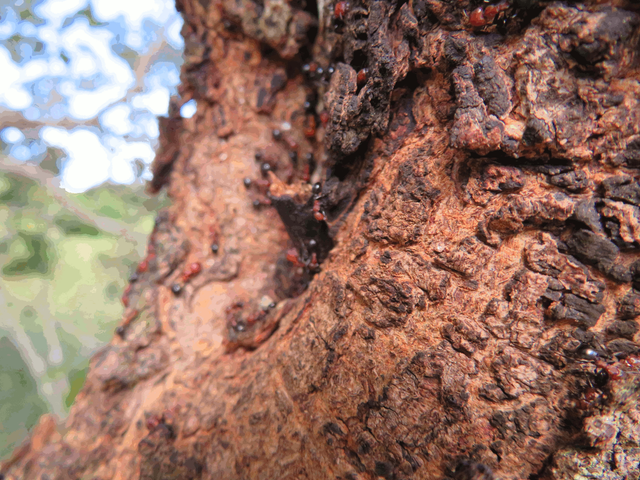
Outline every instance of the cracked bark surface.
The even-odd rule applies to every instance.
[[[139,479],[492,479],[640,478],[640,352],[637,317],[640,313],[640,72],[639,68],[640,10],[632,1],[555,2],[518,0],[493,5],[499,14],[489,23],[489,4],[468,0],[352,1],[347,5],[279,1],[181,1],[177,4],[185,16],[182,102],[196,98],[199,112],[191,119],[179,119],[177,102],[163,125],[153,190],[165,183],[175,204],[158,217],[145,262],[126,296],[127,310],[117,337],[92,360],[90,373],[65,425],[57,427],[46,417],[2,470],[6,478]]]

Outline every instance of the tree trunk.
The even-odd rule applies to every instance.
[[[186,46],[181,100],[197,99],[199,109],[193,119],[180,119],[176,103],[163,127],[152,189],[166,181],[174,205],[158,217],[146,258],[124,299],[127,311],[113,341],[92,359],[90,374],[63,429],[44,418],[27,444],[3,467],[6,478],[63,479],[492,479],[640,478],[639,350],[636,317],[640,312],[640,187],[640,90],[638,5],[631,1],[591,2],[512,0],[489,4],[474,0],[353,0],[332,4],[302,0],[181,0]]]

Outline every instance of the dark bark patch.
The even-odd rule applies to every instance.
[[[633,339],[639,328],[638,323],[632,320],[622,321],[618,320],[607,326],[606,333],[612,337],[621,337],[629,339]]]
[[[603,63],[613,62],[617,63],[624,50],[626,41],[632,34],[639,23],[637,14],[620,9],[610,8],[603,10],[604,15],[596,25],[586,25],[582,22],[576,22],[567,37],[569,45],[568,52],[581,68],[588,71],[595,71],[599,73],[604,73],[606,67]]]
[[[632,288],[621,300],[618,306],[617,311],[619,317],[624,320],[628,320],[633,319],[640,315],[640,292]]]
[[[605,197],[618,200],[638,206],[640,206],[640,184],[637,179],[624,175],[623,175],[606,178],[602,183],[604,189]]]
[[[500,71],[492,57],[486,56],[474,64],[474,83],[481,97],[489,112],[499,118],[505,116],[511,109],[511,103],[509,91],[503,77],[504,73]]]
[[[390,192],[372,192],[364,207],[363,219],[367,226],[366,235],[369,239],[382,243],[406,244],[415,242],[421,236],[424,223],[428,220],[429,214],[441,192],[432,186],[427,177],[426,166],[409,161],[400,166],[399,171]]]
[[[623,338],[617,338],[607,343],[606,346],[609,351],[615,355],[618,355],[624,358],[631,355],[637,355],[640,351],[640,346],[639,344],[631,340]]]
[[[589,181],[584,171],[578,170],[551,176],[549,179],[550,184],[563,188],[573,193],[577,193],[585,189],[589,186]]]
[[[299,253],[303,262],[307,262],[315,252],[319,264],[327,257],[329,252],[333,247],[333,241],[329,235],[329,230],[325,221],[318,221],[314,216],[313,206],[314,204],[314,196],[309,197],[305,202],[296,201],[294,197],[288,195],[276,196],[271,195],[271,199],[272,203],[283,222],[291,240]],[[316,243],[314,248],[310,248],[309,243],[310,240],[315,240]]]
[[[492,470],[486,465],[470,459],[464,459],[459,461],[448,478],[452,480],[494,480],[494,476]]]
[[[563,296],[562,303],[559,302],[554,304],[549,308],[549,312],[552,318],[556,320],[569,320],[587,328],[595,326],[599,318],[605,311],[605,307],[601,305],[591,303],[583,299],[572,294],[567,294]]]
[[[588,227],[595,233],[603,233],[600,215],[596,207],[597,199],[592,197],[577,203],[574,213],[574,219]]]
[[[589,264],[594,266],[603,272],[607,273],[611,271],[619,252],[618,247],[611,241],[595,233],[588,230],[579,230],[572,235],[566,242],[577,258]]]

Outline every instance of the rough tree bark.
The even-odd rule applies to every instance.
[[[640,183],[640,90],[638,5],[631,1],[590,2],[514,0],[486,4],[476,0],[359,0],[316,4],[311,0],[181,0],[186,47],[181,100],[198,99],[198,113],[182,121],[176,103],[162,126],[162,149],[156,161],[153,189],[166,183],[175,205],[159,216],[147,256],[125,296],[126,314],[114,340],[93,359],[87,381],[63,428],[46,417],[3,469],[7,479],[384,479],[498,478],[507,479],[640,478],[640,443],[638,315],[640,311]]]

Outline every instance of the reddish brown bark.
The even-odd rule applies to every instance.
[[[484,5],[477,1],[420,0],[399,4],[382,0],[320,5],[280,2],[183,1],[179,5],[185,16],[186,61],[183,71],[183,100],[198,99],[198,114],[191,119],[165,121],[154,189],[166,179],[175,205],[161,215],[150,241],[146,267],[128,294],[129,304],[119,336],[93,359],[90,374],[66,424],[58,434],[45,422],[5,472],[8,478],[396,479],[485,478],[638,478],[640,457],[638,325],[640,310],[640,202],[639,15],[632,2],[555,3],[521,0]]]

